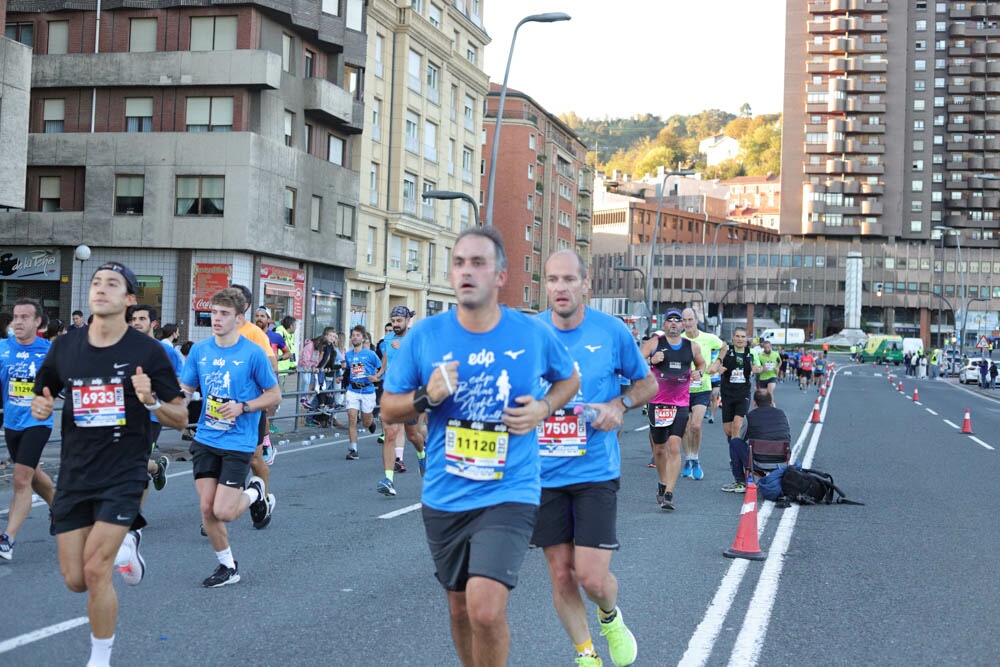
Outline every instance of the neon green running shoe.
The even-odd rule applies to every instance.
[[[579,667],[602,667],[602,660],[595,654],[589,654],[591,655],[578,656],[575,661],[575,664]]]
[[[607,638],[610,656],[616,667],[625,667],[634,663],[637,656],[637,643],[633,634],[624,623],[621,609],[616,607],[616,616],[609,622],[600,621],[601,635]]]

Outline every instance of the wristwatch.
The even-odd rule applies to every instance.
[[[245,414],[251,412],[251,409],[247,401],[242,403],[243,413]]]
[[[635,405],[629,395],[623,395],[619,397],[621,401],[626,410],[627,411],[631,409]]]

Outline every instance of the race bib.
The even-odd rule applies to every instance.
[[[741,367],[737,369],[733,369],[730,375],[730,384],[741,384],[746,382],[744,371]]]
[[[352,364],[350,368],[351,374],[351,378],[355,380],[362,380],[366,379],[366,375],[365,368],[364,364],[357,363],[359,364]]]
[[[506,425],[501,422],[486,422],[455,419],[451,419],[447,422],[445,434],[445,444],[446,472],[461,477],[477,481],[493,481],[502,479],[506,460],[509,438]]]
[[[654,411],[654,427],[668,427],[672,425],[675,419],[677,408],[674,406],[655,406]]]
[[[539,443],[541,456],[558,457],[566,457],[583,456],[586,452],[586,424],[581,418],[574,414],[566,414],[566,410],[557,410],[554,414],[539,424],[536,429]]]
[[[220,397],[212,395],[208,395],[205,400],[205,425],[210,428],[217,430],[230,430],[235,424],[235,419],[227,419],[221,414],[220,409],[225,403],[234,401],[233,399]]]
[[[775,370],[775,362],[772,361],[768,361],[764,363],[764,369],[769,372]]]
[[[8,398],[10,405],[26,407],[31,405],[34,395],[33,391],[34,383],[34,378],[29,378],[11,377],[8,382]]]
[[[74,425],[81,428],[93,428],[125,425],[124,379],[120,377],[111,377],[107,378],[91,378],[72,381],[71,395]]]

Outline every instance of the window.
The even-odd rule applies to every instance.
[[[233,97],[189,97],[186,101],[186,127],[188,132],[227,132],[232,131],[233,121]]]
[[[466,95],[464,99],[464,127],[469,130],[474,130],[474,115],[475,101],[472,96]]]
[[[68,33],[69,21],[48,21],[48,54],[53,55],[68,53]]]
[[[472,183],[473,150],[467,147],[463,147],[462,156],[462,180],[467,183]]]
[[[336,234],[338,238],[349,240],[353,240],[354,236],[355,214],[355,207],[338,202],[338,208],[336,228]]]
[[[915,22],[915,27],[916,31],[926,31],[927,27],[927,21],[922,19]]]
[[[305,122],[304,127],[304,142],[305,144],[304,148],[307,153],[311,154],[313,150],[313,126]]]
[[[311,197],[310,214],[310,230],[316,232],[321,232],[321,222],[322,198],[318,196],[314,195]]]
[[[913,111],[924,111],[926,107],[925,100],[919,99],[913,99]]]
[[[456,119],[456,113],[458,92],[458,88],[456,85],[452,85],[450,91],[450,120],[455,121]]]
[[[284,221],[286,226],[293,227],[295,226],[295,209],[297,192],[294,188],[286,187],[284,193]]]
[[[411,0],[411,7],[414,12],[418,14],[423,14],[423,0]]]
[[[437,125],[429,121],[425,121],[424,134],[424,155],[426,159],[432,162],[437,162]]]
[[[419,271],[420,269],[419,261],[420,257],[419,250],[419,241],[413,239],[409,239],[407,245],[407,264],[406,268],[407,272]]]
[[[285,109],[284,116],[284,137],[285,145],[289,147],[293,146],[293,133],[295,114]]]
[[[65,100],[61,99],[45,99],[43,106],[44,133],[60,133],[64,132],[65,105]]]
[[[115,215],[142,215],[144,200],[144,177],[132,175],[117,175],[115,185]]]
[[[12,24],[7,24],[5,28],[5,36],[10,39],[30,47],[33,47],[33,39],[34,23],[14,23]]]
[[[379,175],[379,165],[376,163],[372,163],[370,167],[370,189],[369,204],[377,207],[379,199],[378,189]]]
[[[532,237],[532,229],[531,225],[526,225],[525,228],[525,240],[527,241],[531,241]]]
[[[429,62],[426,67],[426,71],[427,99],[435,104],[439,102],[439,67]]]
[[[43,212],[53,212],[61,210],[60,203],[61,177],[55,176],[39,177],[39,210]]]
[[[398,269],[401,268],[402,246],[402,238],[394,234],[390,238],[390,251],[389,264],[390,268]]]
[[[441,22],[442,12],[441,8],[431,2],[430,6],[428,18],[430,23],[434,26],[440,28],[441,26]]]
[[[422,218],[427,221],[433,222],[435,219],[435,199],[422,198]],[[426,180],[422,184],[422,192],[425,193],[429,191],[436,190],[436,183]]]
[[[528,304],[530,296],[529,293],[529,288],[530,287],[527,286],[523,287],[523,302]]]
[[[926,59],[916,59],[914,62],[914,67],[915,71],[926,71]]]
[[[237,17],[232,16],[191,17],[191,28],[190,51],[226,51],[237,50]]]
[[[339,166],[345,166],[345,141],[341,138],[331,134],[328,137],[328,161]]]
[[[926,87],[926,82],[921,79],[914,81],[914,91],[924,91]]]
[[[344,79],[347,90],[355,101],[359,102],[363,101],[363,69],[350,65],[345,65],[344,70],[345,74]]]
[[[428,270],[427,274],[430,279],[433,275],[434,269],[436,261],[436,244],[432,242],[428,242],[427,266]]]
[[[377,228],[369,226],[368,228],[367,239],[366,262],[369,265],[374,265],[375,261],[377,244]]]
[[[455,166],[454,159],[456,147],[456,143],[454,139],[449,139],[448,142],[447,169],[449,175],[454,175],[455,171]]]
[[[419,154],[419,124],[420,120],[418,115],[412,111],[406,111],[405,117],[404,136],[405,149],[410,152],[415,154]]]
[[[384,44],[384,37],[380,34],[376,34],[374,45],[374,59],[375,75],[380,78],[383,78],[384,68],[383,58]]]
[[[528,195],[527,196],[526,203],[526,207],[529,211],[533,210],[534,196],[530,194]]]
[[[292,52],[293,42],[293,37],[290,35],[282,33],[282,71],[291,73]]]
[[[152,52],[156,51],[156,42],[157,22],[157,18],[134,18],[130,20],[130,31],[129,52]]]
[[[475,65],[477,62],[477,50],[476,46],[471,43],[467,43],[466,58],[469,62]]]
[[[209,216],[221,216],[224,212],[225,180],[223,176],[181,176],[176,178],[176,198],[175,215],[180,216],[194,215]]]
[[[416,185],[417,177],[413,174],[408,172],[404,172],[402,193],[403,197],[403,206],[404,212],[412,214],[416,212]]]
[[[372,137],[374,141],[380,141],[381,100],[375,97],[372,102]]]
[[[912,166],[912,170],[918,172],[923,171],[924,167],[924,161],[919,159],[913,161]]]
[[[925,128],[925,124],[923,120],[914,120],[913,127],[914,131],[923,131]]]
[[[340,0],[322,0],[322,12],[333,15],[340,15],[339,6]]]
[[[153,98],[126,98],[125,103],[125,132],[152,132],[153,107]]]
[[[534,169],[535,165],[529,163],[527,166],[527,173],[528,179],[534,180],[535,175],[534,173]]]
[[[535,150],[536,148],[536,135],[532,134],[528,134],[528,141],[529,149],[531,150]]]
[[[408,66],[407,70],[408,74],[407,82],[408,88],[416,92],[421,92],[421,54],[411,49],[408,56]]]
[[[361,31],[362,27],[363,16],[364,0],[347,0],[345,22],[346,28],[357,31]]]
[[[315,75],[315,66],[316,54],[309,50],[304,50],[304,61],[303,76],[306,78],[313,78]]]

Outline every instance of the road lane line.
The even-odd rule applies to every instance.
[[[390,519],[421,509],[422,505],[421,503],[417,503],[379,516],[378,519]]]
[[[634,429],[634,432],[644,431],[649,429],[649,425],[647,424],[638,428]]]
[[[936,416],[939,414],[933,410],[929,408],[925,408],[926,411],[931,414],[935,416]]]
[[[994,447],[991,446],[985,442],[978,438],[974,436],[970,436],[970,439],[981,445],[989,450],[994,451]]]
[[[915,405],[921,406],[923,405],[922,403],[918,401],[914,401]]]
[[[943,419],[944,422],[949,425],[953,428],[955,429],[959,429],[959,426],[947,419]]]
[[[85,624],[88,622],[88,617],[83,616],[31,632],[0,642],[0,654],[7,652],[20,647],[66,631]]]

